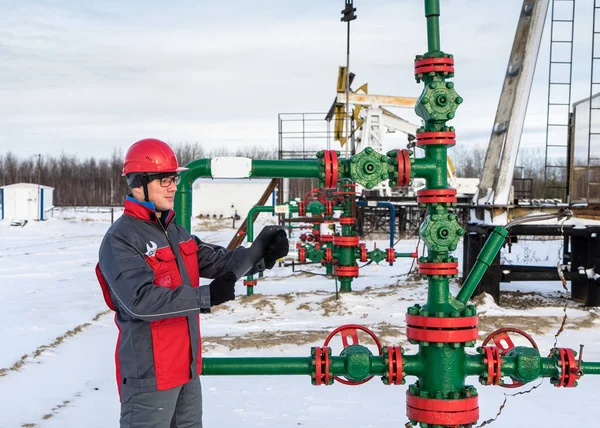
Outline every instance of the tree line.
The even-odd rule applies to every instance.
[[[75,156],[63,153],[59,156],[37,156],[21,159],[10,152],[0,156],[0,186],[18,183],[32,183],[54,187],[54,206],[121,206],[128,190],[125,178],[122,173],[124,155],[116,149],[108,158],[93,158],[79,159]],[[217,156],[241,156],[265,159],[275,159],[277,155],[275,151],[260,147],[248,147],[231,152],[223,148],[207,151],[198,144],[185,143],[172,145],[182,166],[196,159]]]
[[[98,159],[93,157],[82,159],[64,153],[59,156],[37,156],[21,159],[10,152],[0,156],[0,186],[23,182],[46,185],[54,188],[54,206],[121,206],[128,191],[125,178],[121,176],[123,163],[123,154],[116,150],[108,157]],[[186,143],[172,145],[181,164],[184,165],[196,159],[217,156],[241,156],[259,159],[277,159],[277,151],[258,146],[240,148],[234,151],[229,151],[225,148],[206,150],[199,144]],[[540,149],[524,149],[520,155],[515,176],[531,179],[532,198],[543,197],[544,189],[544,152]],[[456,176],[480,178],[486,151],[483,147],[466,149],[459,146],[448,151],[454,163]],[[290,180],[301,186],[300,193],[309,190],[314,183],[300,183],[301,180]],[[297,192],[290,190],[295,196]]]

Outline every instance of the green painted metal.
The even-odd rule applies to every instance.
[[[465,304],[471,297],[481,279],[485,273],[488,267],[492,264],[494,259],[504,243],[505,239],[509,231],[502,227],[497,226],[490,235],[479,254],[475,264],[465,280],[460,291],[457,296],[457,300]]]
[[[375,248],[374,250],[370,251],[367,253],[370,260],[371,260],[377,264],[387,259],[387,253],[379,248]]]
[[[360,153],[350,158],[350,166],[351,176],[354,182],[362,185],[368,189],[373,189],[376,185],[390,177],[388,166],[388,156],[377,153],[370,147],[368,147]]]
[[[460,240],[464,233],[464,231],[457,222],[456,215],[452,214],[444,213],[444,207],[437,206],[439,214],[428,215],[420,228],[420,233],[426,245],[430,251],[435,253],[455,251]]]
[[[458,106],[464,101],[455,90],[453,82],[446,82],[433,80],[426,77],[424,79],[428,82],[421,94],[416,104],[415,109],[418,115],[428,121],[439,123],[454,119]]]
[[[440,30],[439,26],[440,6],[439,0],[425,0],[425,15],[427,19],[428,50],[431,52],[435,52],[440,51]]]

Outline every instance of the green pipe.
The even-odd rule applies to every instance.
[[[267,213],[271,213],[275,211],[275,207],[269,206],[256,205],[249,210],[247,218],[247,229],[246,238],[249,245],[253,242],[254,228],[254,224],[255,220],[254,216],[264,212]],[[254,286],[246,286],[247,296],[253,295]],[[298,206],[288,205],[289,209],[289,212],[298,212]],[[248,275],[246,280],[252,280],[254,279],[253,275]],[[262,271],[258,276],[262,277]]]
[[[308,160],[252,160],[248,178],[324,178],[324,164],[322,159],[310,159]],[[174,209],[177,214],[176,222],[184,227],[190,232],[191,228],[192,186],[196,179],[203,177],[213,177],[212,164],[213,159],[200,159],[192,161],[185,166],[189,169],[180,173],[181,181],[175,194]],[[344,170],[343,166],[346,161],[345,159],[339,159],[339,167],[341,177]],[[239,177],[239,171],[232,171],[230,177]]]
[[[395,257],[398,258],[411,258],[413,257],[413,253],[395,253]]]
[[[438,347],[431,345],[423,347],[417,355],[403,355],[403,371],[406,376],[416,376],[420,378],[421,389],[429,391],[460,391],[464,386],[464,378],[472,376],[479,376],[488,372],[483,355],[466,355],[463,347]],[[217,358],[202,358],[202,375],[209,376],[234,375],[311,375],[314,370],[314,357],[217,357]],[[331,356],[330,361],[330,374],[337,376],[346,376],[350,372],[355,372],[353,360],[346,356]],[[389,368],[384,356],[370,355],[368,363],[368,376],[383,376]],[[536,378],[545,378],[558,377],[560,373],[554,358],[537,358],[541,364],[541,370]],[[518,377],[518,357],[502,357],[502,376]],[[585,375],[600,375],[600,362],[582,362],[581,367]],[[440,364],[440,361],[450,361],[454,364]]]
[[[448,188],[447,173],[447,168],[446,164],[447,160],[447,148],[444,146],[429,146],[425,147],[426,157],[413,159],[413,162],[411,166],[411,177],[422,178],[426,179],[427,189],[444,189]]]
[[[202,358],[202,375],[212,376],[229,375],[310,375],[314,372],[313,357],[228,357],[222,358]],[[335,376],[344,376],[350,371],[352,371],[352,366],[348,359],[344,356],[332,356],[330,359],[330,373]],[[370,375],[379,376],[383,375],[387,369],[386,365],[382,356],[370,356],[370,367],[369,371]]]
[[[324,165],[322,160],[318,159],[310,159],[306,160],[252,160],[252,170],[251,177],[256,178],[320,178],[324,178]],[[345,160],[340,158],[338,163],[342,164]],[[340,169],[340,176],[342,171]]]
[[[428,391],[460,391],[464,386],[466,359],[466,355],[463,347],[453,348],[449,346],[436,347],[434,343],[424,347],[421,342],[419,353],[425,362],[426,372],[419,376],[420,389]]]
[[[581,366],[582,372],[583,370],[584,375],[600,375],[600,362],[582,362]]]
[[[475,264],[465,280],[457,296],[457,300],[465,305],[471,297],[477,286],[484,275],[488,267],[490,266],[503,245],[506,238],[509,232],[502,227],[498,226],[495,227],[478,256]]]
[[[425,15],[427,19],[427,26],[428,48],[429,52],[440,51],[440,30],[439,25],[440,5],[439,0],[425,0]]]

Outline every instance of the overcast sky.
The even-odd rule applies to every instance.
[[[328,111],[334,96],[338,65],[345,65],[346,27],[339,19],[344,0],[223,0],[215,1],[193,0],[0,0],[0,155],[10,151],[19,156],[74,154],[80,157],[107,157],[116,149],[124,150],[141,137],[157,137],[174,143],[199,142],[207,147],[262,145],[276,149],[278,134],[277,113]],[[451,124],[457,128],[459,145],[486,144],[492,127],[522,0],[485,1],[463,0],[441,0],[441,49],[456,56],[456,90],[465,100]],[[427,52],[426,25],[422,0],[355,0],[359,18],[351,23],[351,69],[357,76],[353,87],[368,81],[370,93],[418,97],[423,87],[413,79],[413,56]],[[577,4],[577,15],[573,102],[588,95],[592,0],[586,0]],[[527,119],[524,145],[543,145],[546,119],[548,52],[547,42],[541,53]],[[414,121],[414,113],[406,110],[396,112]]]

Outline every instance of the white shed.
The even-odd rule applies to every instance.
[[[47,219],[47,214],[53,207],[53,196],[54,188],[46,186],[29,183],[18,183],[9,185],[0,188],[0,195],[2,200],[1,219],[14,220],[43,220]]]

